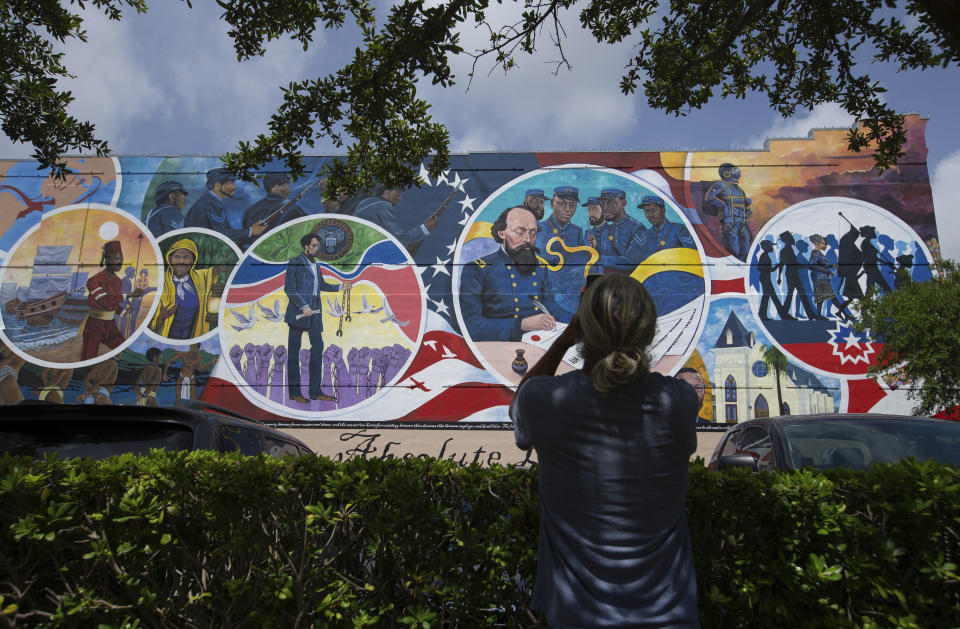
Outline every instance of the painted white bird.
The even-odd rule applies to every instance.
[[[357,314],[373,313],[380,312],[383,308],[383,306],[378,307],[374,308],[370,305],[366,297],[365,293],[361,295],[362,305],[361,309],[353,312]]]
[[[390,309],[386,298],[384,298],[382,307],[386,317],[380,320],[381,323],[393,322],[402,327],[409,325],[410,321],[399,321]]]
[[[343,316],[344,312],[339,302],[336,301],[330,298],[327,298],[327,301],[329,308],[327,313],[336,318]]]
[[[254,315],[254,305],[251,305],[249,312],[246,316],[234,310],[231,310],[231,312],[241,325],[231,325],[237,332],[252,328],[258,319]]]
[[[283,317],[280,313],[279,304],[279,300],[275,300],[273,307],[273,309],[268,309],[258,302],[257,305],[262,315],[269,321],[278,323],[283,321]]]

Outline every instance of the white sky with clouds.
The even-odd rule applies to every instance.
[[[340,66],[356,45],[355,30],[349,27],[337,32],[317,31],[308,53],[295,42],[272,42],[265,57],[238,63],[215,3],[195,3],[193,10],[179,2],[155,2],[146,16],[129,12],[120,23],[110,22],[89,10],[85,24],[89,43],[70,42],[65,62],[77,78],[67,85],[77,97],[71,111],[80,118],[91,120],[116,154],[220,154],[264,131],[270,116],[281,101],[280,87],[293,80],[324,75]],[[579,28],[576,13],[568,14],[566,52],[573,69],[552,73],[556,52],[548,47],[533,57],[518,56],[519,68],[506,75],[481,63],[470,91],[466,91],[469,59],[455,62],[458,85],[446,90],[426,85],[421,95],[433,104],[433,117],[449,125],[452,151],[615,150],[684,150],[761,148],[766,137],[805,137],[812,127],[848,126],[850,119],[837,105],[825,105],[783,121],[761,98],[712,102],[704,109],[679,119],[648,108],[643,95],[622,96],[618,83],[633,44],[629,41],[616,46],[600,45]],[[955,112],[960,95],[960,69],[898,74],[879,64],[868,69],[888,90],[887,99],[899,112],[931,116],[927,128],[928,162],[944,255],[960,259],[960,192],[954,192],[960,177],[960,119]],[[31,151],[0,136],[0,157],[26,157]],[[466,30],[461,34],[467,49],[483,44],[483,31]],[[516,7],[493,4],[487,15],[507,17]],[[332,145],[319,141],[313,153],[333,153]]]

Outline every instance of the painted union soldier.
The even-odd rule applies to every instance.
[[[554,191],[554,195],[551,201],[552,215],[545,221],[539,223],[539,231],[537,235],[537,247],[541,256],[547,256],[546,245],[553,237],[558,237],[567,245],[571,247],[584,245],[583,229],[571,222],[579,202],[578,189],[572,186],[558,186]]]
[[[265,197],[255,203],[245,210],[242,220],[242,227],[249,230],[255,225],[263,223],[270,227],[282,224],[307,215],[305,211],[294,202],[278,216],[273,216],[286,202],[291,190],[291,177],[285,173],[267,173],[263,179],[263,187],[267,193]],[[240,243],[242,248],[246,248],[252,244],[256,237],[249,236]]]
[[[159,237],[168,232],[183,228],[185,219],[182,211],[185,207],[187,191],[179,181],[164,181],[157,186],[155,193],[156,207],[148,215],[146,221],[147,226],[154,236]]]
[[[665,202],[660,198],[652,195],[643,197],[637,207],[644,210],[646,220],[651,223],[651,228],[637,231],[626,252],[626,256],[632,264],[639,264],[658,251],[676,248],[697,248],[686,226],[680,223],[675,223],[666,219]]]
[[[523,206],[529,210],[534,214],[537,221],[542,221],[545,214],[545,210],[544,206],[546,197],[543,189],[535,188],[526,190]]]
[[[537,258],[534,246],[538,229],[534,214],[524,207],[513,207],[504,211],[491,228],[492,237],[502,245],[498,250],[465,266],[461,280],[460,295],[463,317],[471,337],[475,341],[520,341],[524,332],[535,330],[553,330],[557,321],[569,322],[570,314],[555,301],[548,273]]]
[[[88,360],[97,357],[101,343],[113,350],[124,342],[125,338],[119,329],[114,317],[123,313],[122,303],[127,296],[123,294],[121,279],[116,275],[123,263],[123,255],[120,241],[111,241],[104,244],[100,265],[106,267],[87,280],[89,313],[81,327],[82,348],[80,360]],[[134,298],[143,296],[144,291],[138,287],[128,296]]]
[[[596,243],[589,243],[596,248],[600,255],[600,262],[604,271],[614,270],[618,267],[629,267],[634,266],[626,255],[627,250],[637,232],[646,228],[626,213],[626,193],[619,189],[609,188],[601,191],[602,216],[606,222],[597,229]]]
[[[260,223],[255,223],[248,227],[235,228],[230,225],[227,210],[223,199],[233,198],[236,187],[236,177],[227,168],[215,168],[208,171],[206,175],[206,182],[207,192],[203,194],[194,202],[186,216],[185,227],[197,227],[209,229],[222,234],[236,243],[243,243],[256,238],[267,229],[267,225]]]
[[[706,211],[718,217],[720,221],[723,242],[726,249],[734,256],[742,261],[746,260],[751,238],[747,222],[753,211],[749,208],[751,200],[739,185],[741,174],[737,167],[729,163],[724,163],[718,169],[721,180],[714,182],[708,190],[705,197]]]

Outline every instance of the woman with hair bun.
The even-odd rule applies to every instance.
[[[604,275],[585,289],[575,318],[520,383],[511,411],[518,447],[537,449],[541,512],[537,572],[531,608],[544,612],[551,627],[558,629],[589,627],[699,627],[695,573],[685,509],[689,460],[696,447],[697,395],[687,381],[651,372],[647,350],[656,332],[655,304],[641,283],[625,275]],[[584,369],[553,376],[565,352],[575,344],[581,344]]]

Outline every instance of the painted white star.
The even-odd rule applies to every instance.
[[[436,309],[439,314],[447,315],[449,311],[448,307],[445,303],[443,299],[436,302],[432,302],[436,305]]]
[[[453,182],[448,182],[448,185],[452,186],[456,190],[464,191],[464,184],[470,179],[460,179],[459,173],[455,173],[455,177]]]
[[[471,197],[468,195],[462,200],[458,202],[461,206],[461,212],[465,214],[468,208],[471,212],[475,209],[473,203],[476,199]]]
[[[424,181],[426,185],[430,186],[434,185],[431,182],[428,172],[423,163],[421,163],[419,174],[420,178]]]
[[[469,221],[470,217],[469,215],[464,215],[462,219],[463,220],[458,221],[458,224],[465,226],[468,221]]]
[[[457,247],[457,243],[455,240],[452,244],[447,247],[449,256],[450,255],[452,255]]]
[[[435,185],[438,186],[442,183],[449,185],[448,177],[450,170],[446,170],[441,173],[437,180]]]
[[[441,260],[438,256],[436,259],[436,263],[430,266],[434,271],[433,276],[434,277],[441,273],[450,276],[449,270],[446,267],[450,260]]]
[[[859,348],[860,336],[851,332],[847,336],[842,339],[846,342],[846,344],[844,349],[848,349],[852,347],[856,347]]]

